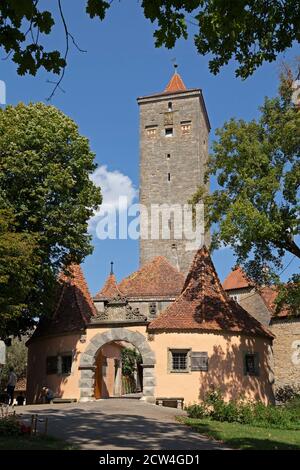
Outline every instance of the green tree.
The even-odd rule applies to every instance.
[[[294,104],[291,98],[293,78],[290,72],[281,78],[279,96],[271,99],[267,97],[261,109],[259,118],[250,122],[232,119],[216,132],[217,139],[213,144],[208,166],[208,174],[215,177],[219,187],[210,194],[205,193],[205,188],[200,188],[191,200],[193,204],[202,199],[206,205],[206,219],[208,226],[218,225],[212,236],[212,247],[218,247],[222,243],[233,248],[238,264],[243,265],[248,275],[259,284],[275,282],[279,282],[282,269],[282,257],[287,252],[300,259],[300,249],[297,239],[299,232],[299,208],[300,163],[299,159],[300,141],[300,116],[299,107]],[[295,313],[299,313],[299,293],[300,287],[299,276],[294,276],[286,286],[282,286],[280,297],[280,308],[287,302]]]
[[[19,320],[24,322],[23,329],[30,325],[33,319],[52,309],[58,271],[74,263],[80,263],[92,250],[87,228],[88,221],[94,210],[101,202],[100,190],[91,182],[90,175],[95,168],[94,155],[90,150],[88,140],[80,135],[76,123],[54,107],[38,103],[28,105],[20,104],[15,107],[9,106],[4,110],[0,110],[0,214],[2,218],[0,238],[0,276],[1,328],[6,334],[18,334],[20,326]],[[5,213],[10,215],[10,222],[4,217]]]
[[[9,375],[9,368],[13,367],[18,379],[26,378],[27,366],[27,348],[25,344],[27,339],[28,338],[22,337],[20,338],[13,338],[11,346],[6,347],[6,363],[1,372],[1,388],[4,389],[6,387]]]
[[[210,69],[214,74],[218,73],[221,67],[233,59],[239,63],[235,74],[244,78],[252,74],[255,69],[265,61],[271,62],[276,59],[277,54],[292,46],[294,41],[300,41],[300,3],[293,0],[167,0],[142,0],[141,4],[146,18],[157,25],[154,34],[156,47],[173,48],[178,38],[188,38],[188,26],[195,28],[194,40],[198,53],[202,55],[210,54],[213,56],[209,63]],[[28,73],[35,75],[40,68],[63,75],[70,45],[74,45],[79,49],[71,32],[63,12],[63,1],[52,2],[56,11],[58,4],[59,19],[55,19],[52,11],[42,9],[37,0],[2,0],[0,7],[0,45],[8,56],[18,65],[18,73],[22,75]],[[62,23],[65,36],[65,48],[64,52],[57,50],[47,51],[44,44],[45,36],[51,34],[57,20]],[[114,2],[102,0],[83,0],[82,4],[90,18],[104,19],[108,10]]]
[[[26,300],[34,286],[34,279],[39,262],[39,258],[36,253],[37,243],[36,237],[26,231],[18,234],[12,210],[0,210],[0,337],[5,338],[8,332],[13,331],[20,333],[31,325],[32,321],[26,310]]]

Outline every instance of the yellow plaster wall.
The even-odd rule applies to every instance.
[[[149,341],[149,345],[156,356],[155,375],[156,379],[155,397],[184,397],[186,404],[198,401],[211,386],[220,387],[227,399],[236,398],[243,393],[248,398],[259,399],[266,403],[272,401],[273,397],[272,387],[269,379],[272,378],[270,345],[268,341],[262,338],[249,338],[237,335],[206,333],[161,333],[150,336],[154,339]],[[79,335],[69,335],[52,338],[43,338],[35,340],[29,347],[27,401],[29,403],[38,401],[40,391],[43,385],[50,387],[58,395],[65,398],[80,398],[79,384],[80,376],[79,364],[81,355],[88,346],[92,337],[98,333],[102,333],[110,329],[106,327],[100,328],[88,328],[86,335],[86,341],[82,343]],[[208,372],[195,371],[186,373],[174,373],[168,371],[168,348],[179,349],[192,348],[193,351],[208,351],[209,368]],[[74,350],[74,358],[71,375],[66,376],[46,375],[46,357],[69,351]],[[260,360],[260,377],[245,376],[243,366],[243,355],[245,351],[254,352],[259,352]],[[145,326],[125,326],[126,329],[139,332],[148,338]]]

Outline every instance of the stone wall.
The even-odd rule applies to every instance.
[[[140,203],[144,205],[149,209],[151,204],[187,204],[189,199],[203,182],[203,178],[208,154],[208,123],[202,95],[200,90],[194,90],[171,95],[163,95],[139,99],[140,109]],[[182,272],[187,272],[195,254],[195,250],[186,251],[186,240],[174,239],[174,218],[168,225],[171,233],[171,239],[150,239],[151,222],[148,223],[149,232],[148,233],[149,239],[140,239],[140,264],[142,265],[156,256],[165,256],[174,266],[179,267]],[[185,134],[181,130],[182,122],[190,121],[190,132]],[[174,130],[172,136],[165,136],[165,130],[168,126]],[[141,213],[141,227],[145,227],[147,223],[146,217]],[[149,128],[154,130],[154,134],[149,136],[148,132]],[[168,111],[170,102],[172,105],[172,111]]]
[[[283,319],[273,319],[270,326],[272,331],[276,337],[273,344],[275,381],[275,389],[283,387],[287,385],[296,388],[300,388],[300,319],[293,319],[289,320]]]

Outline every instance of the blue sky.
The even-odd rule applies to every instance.
[[[114,2],[105,21],[90,20],[84,12],[84,2],[65,0],[63,4],[69,28],[80,46],[87,53],[81,53],[71,47],[65,78],[62,84],[65,93],[58,90],[51,102],[77,122],[81,133],[90,139],[91,148],[95,152],[98,165],[106,165],[108,174],[116,171],[128,177],[134,188],[138,188],[139,143],[138,138],[138,109],[136,97],[162,91],[172,75],[172,59],[176,57],[180,73],[187,87],[200,87],[203,92],[212,127],[210,142],[214,137],[214,130],[231,117],[251,119],[257,116],[259,106],[266,95],[271,96],[276,94],[281,60],[293,60],[299,51],[296,47],[288,51],[274,63],[264,65],[251,77],[245,81],[235,78],[234,64],[227,65],[217,77],[209,73],[208,58],[199,56],[196,52],[192,37],[187,41],[181,40],[173,50],[155,49],[152,35],[154,28],[144,17],[138,2]],[[101,287],[109,271],[111,259],[115,264],[115,273],[120,280],[138,267],[138,242],[129,240],[99,240],[93,238],[94,253],[85,260],[83,267],[90,289],[93,294]],[[54,86],[46,82],[57,78],[42,72],[35,76],[18,77],[15,65],[8,61],[1,61],[0,78],[7,83],[7,103],[46,101]],[[234,259],[229,248],[214,253],[213,258],[218,272],[222,281],[234,264]],[[44,38],[48,48],[64,49],[64,37],[62,27],[57,25],[51,38]],[[285,277],[297,268],[295,260],[285,272]],[[291,259],[291,255],[287,255],[285,264]],[[50,2],[42,1],[45,6]]]

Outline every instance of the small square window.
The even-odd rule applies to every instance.
[[[48,356],[46,359],[46,373],[47,375],[56,374],[58,373],[58,357],[56,356]]]
[[[188,371],[188,351],[178,350],[172,350],[171,353],[171,371],[177,372]]]
[[[188,134],[191,132],[191,123],[189,122],[182,122],[181,125],[181,131],[183,135]]]
[[[235,294],[234,295],[230,295],[230,298],[234,300],[234,301],[238,303],[239,301],[239,295]]]
[[[64,374],[69,374],[71,373],[72,361],[72,355],[65,355],[61,356],[61,373]]]
[[[169,137],[172,136],[173,136],[173,128],[165,128],[165,135]]]
[[[146,128],[146,133],[148,138],[155,138],[156,136],[156,127],[152,127],[150,128]]]
[[[244,358],[244,371],[245,375],[256,376],[260,375],[259,374],[259,358],[258,353],[245,353]]]

